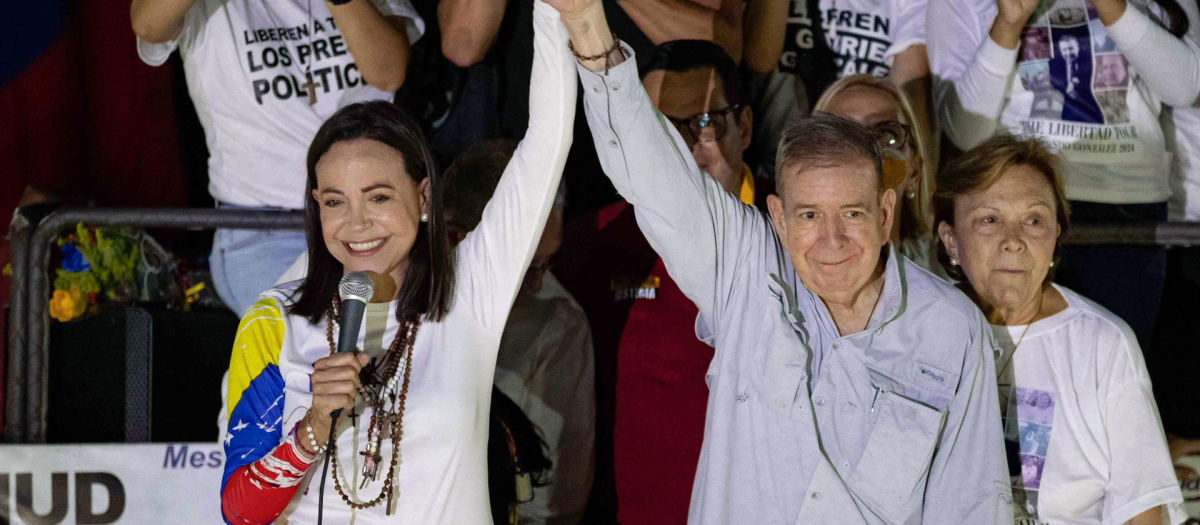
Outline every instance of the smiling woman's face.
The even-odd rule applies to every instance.
[[[400,152],[380,142],[368,139],[356,139],[334,143],[316,164],[317,183],[312,195],[319,205],[323,239],[332,256],[344,265],[344,272],[369,271],[391,275],[398,285],[402,283],[410,252],[417,235],[421,215],[427,208],[426,189],[428,178],[417,184],[406,172],[404,160]]]
[[[983,191],[957,197],[954,201],[954,227],[942,222],[939,233],[950,257],[957,260],[975,292],[990,307],[1000,309],[1020,308],[1036,301],[1052,261],[1057,238],[1061,230],[1057,221],[1055,196],[1049,181],[1042,173],[1027,165],[1016,165],[1007,169],[992,186]]]

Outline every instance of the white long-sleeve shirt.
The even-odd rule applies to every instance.
[[[456,285],[452,308],[441,321],[426,320],[417,332],[411,359],[411,371],[396,478],[395,514],[386,517],[383,505],[356,512],[341,500],[330,478],[325,485],[325,523],[450,525],[491,523],[486,456],[490,401],[498,349],[513,301],[538,244],[558,186],[572,138],[577,86],[566,32],[553,8],[541,1],[534,2],[534,55],[530,86],[530,125],[483,213],[481,223],[456,248]],[[226,437],[226,474],[265,455],[304,416],[312,401],[310,378],[315,360],[330,355],[324,320],[315,324],[285,311],[296,282],[271,289],[245,314],[234,344],[229,383],[229,433]],[[359,501],[373,500],[380,492],[392,455],[392,441],[384,439],[380,452],[385,459],[378,480],[359,491],[358,469],[372,411],[366,408],[354,430],[347,417],[340,418],[337,451],[343,490]],[[320,468],[314,466],[279,522],[316,523]],[[382,341],[392,341],[399,328],[395,300],[390,304]],[[364,343],[368,330],[360,336],[360,348],[372,348]]]
[[[1031,18],[1017,50],[1004,49],[989,38],[987,33],[997,12],[994,0],[929,0],[929,26],[940,28],[926,35],[930,64],[934,77],[934,101],[940,126],[957,147],[967,150],[1002,130],[1023,136],[1038,136],[1060,152],[1066,163],[1066,192],[1070,199],[1114,203],[1160,202],[1167,200],[1169,157],[1159,119],[1163,104],[1190,106],[1200,94],[1200,49],[1193,38],[1178,39],[1152,21],[1139,3],[1131,2],[1120,20],[1105,28],[1085,0],[1061,0]]]

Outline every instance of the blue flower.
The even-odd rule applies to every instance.
[[[84,255],[78,251],[73,243],[68,243],[61,246],[61,251],[63,259],[61,266],[64,271],[71,272],[84,272],[90,270],[90,264]]]

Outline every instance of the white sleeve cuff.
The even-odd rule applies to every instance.
[[[1116,509],[1109,515],[1104,517],[1102,525],[1118,525],[1123,524],[1145,511],[1160,506],[1166,506],[1166,512],[1172,523],[1176,523],[1175,519],[1179,511],[1178,506],[1183,501],[1179,486],[1173,485],[1159,489],[1143,495]]]
[[[162,43],[151,43],[143,41],[140,37],[136,37],[136,43],[137,53],[140,59],[149,66],[159,66],[163,64],[167,61],[171,54],[178,46],[179,37]]]

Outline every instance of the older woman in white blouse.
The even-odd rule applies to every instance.
[[[1039,142],[1000,135],[967,152],[941,174],[933,200],[943,265],[986,314],[1000,347],[996,369],[1017,524],[1154,524],[1183,522],[1182,496],[1176,481],[1140,347],[1128,325],[1118,317],[1067,288],[1050,283],[1062,233],[1067,230],[1069,211],[1063,191],[1058,159]]]

